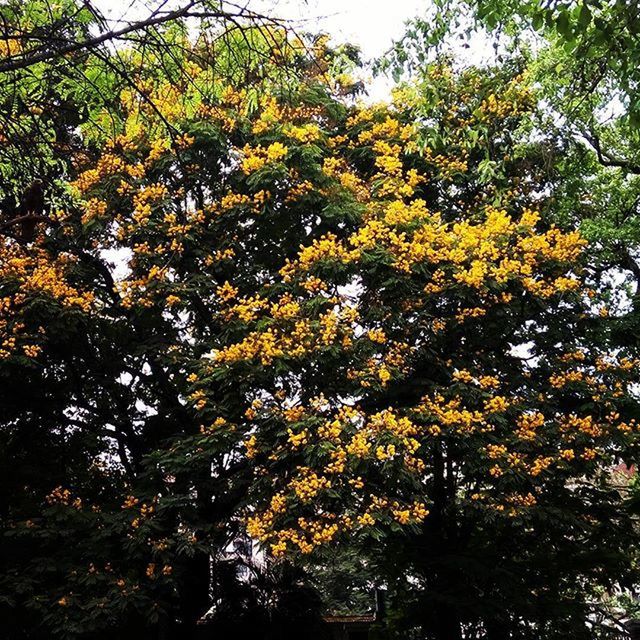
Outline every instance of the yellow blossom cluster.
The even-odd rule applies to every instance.
[[[246,145],[242,150],[241,170],[246,174],[249,174],[259,170],[268,164],[277,162],[285,158],[289,149],[280,142],[274,142],[265,148],[260,145],[253,147]]]
[[[139,512],[136,514],[134,514],[130,524],[132,529],[137,529],[147,520],[152,517],[155,512],[155,508],[154,504],[142,503],[139,507]]]
[[[107,208],[107,203],[102,200],[95,198],[93,198],[84,203],[84,212],[81,218],[81,222],[84,224],[88,224],[91,220],[102,218],[106,214]]]
[[[298,475],[291,480],[290,485],[297,497],[303,502],[308,502],[313,498],[321,491],[331,487],[331,481],[325,477],[319,476],[309,468],[303,467],[298,469]]]
[[[29,302],[37,298],[43,298],[54,302],[64,308],[89,313],[94,308],[95,297],[90,291],[83,292],[69,283],[68,272],[74,261],[71,256],[61,253],[54,257],[45,250],[37,246],[26,247],[12,241],[5,241],[0,248],[0,281],[7,292],[0,300],[0,358],[7,358],[19,349],[28,357],[37,357],[41,348],[38,343],[46,337],[46,330],[43,326],[30,327],[24,309]]]
[[[277,359],[295,359],[338,342],[345,347],[351,343],[357,317],[357,312],[353,307],[345,306],[336,311],[331,309],[320,315],[317,319],[303,318],[297,319],[299,304],[286,296],[271,306],[274,322],[265,329],[249,333],[242,341],[226,346],[214,353],[214,362],[221,364],[231,364],[236,362],[257,360],[267,366]],[[249,308],[246,301],[240,303],[240,307],[236,307],[234,312],[242,319],[252,320],[258,308],[264,306],[251,299]]]
[[[334,234],[327,234],[315,241],[310,245],[301,249],[295,262],[291,262],[287,260],[287,264],[281,269],[280,274],[284,277],[285,281],[291,278],[295,272],[309,271],[312,266],[321,261],[326,260],[336,260],[344,262],[350,262],[352,253],[345,249]]]
[[[244,441],[245,455],[250,459],[254,458],[257,454],[257,439],[255,435],[252,435]]]
[[[406,503],[370,495],[370,501],[362,513],[340,515],[327,511],[317,514],[313,517],[298,517],[294,527],[278,528],[274,526],[276,522],[286,511],[286,503],[278,493],[279,500],[274,504],[273,498],[269,508],[261,513],[252,515],[247,518],[247,530],[252,537],[264,543],[269,543],[268,549],[273,557],[278,558],[295,550],[303,554],[310,554],[315,548],[333,542],[338,535],[367,529],[375,525],[377,521],[386,518],[397,521],[401,524],[419,524],[428,516],[429,512],[424,502],[419,500]]]
[[[83,504],[81,498],[77,497],[74,498],[71,491],[60,486],[58,486],[49,493],[46,497],[46,502],[50,505],[54,505],[59,504],[72,507],[76,509],[82,509]]]
[[[486,431],[491,429],[484,412],[478,409],[472,410],[464,408],[462,399],[457,396],[447,401],[442,394],[436,394],[433,398],[428,396],[423,397],[421,404],[416,407],[414,411],[416,415],[431,423],[428,428],[433,434],[437,435],[445,429],[451,429],[459,433],[469,434],[479,430]]]
[[[540,234],[530,225],[531,213],[526,211],[520,221],[512,219],[505,210],[486,207],[484,222],[478,223],[467,221],[450,224],[443,221],[438,213],[429,213],[423,200],[417,199],[407,204],[397,200],[384,207],[380,214],[367,217],[361,227],[346,242],[342,242],[332,235],[328,235],[301,249],[296,260],[287,263],[280,273],[288,280],[295,274],[307,275],[316,265],[329,261],[336,261],[346,264],[360,262],[365,252],[382,249],[388,252],[393,266],[400,271],[409,272],[419,265],[435,265],[437,288],[434,293],[458,284],[482,291],[490,284],[503,285],[515,281],[534,295],[544,298],[567,291],[566,276],[545,278],[539,267],[551,263],[559,263],[568,268],[576,263],[586,243],[577,232],[563,233],[554,227]],[[417,221],[419,226],[401,232],[398,228]]]
[[[134,196],[133,201],[134,209],[133,218],[137,224],[144,224],[150,218],[152,211],[152,205],[161,201],[168,196],[167,188],[161,184],[153,184],[143,188]]]
[[[519,438],[526,441],[534,440],[538,434],[538,429],[543,426],[545,419],[544,415],[539,412],[529,412],[521,415],[517,421],[517,429],[516,433]]]
[[[94,168],[88,169],[79,175],[73,184],[81,193],[85,193],[91,189],[97,183],[106,178],[123,173],[126,167],[125,161],[119,156],[112,153],[106,153],[100,157]]]
[[[288,437],[288,441],[292,446],[294,448],[298,448],[303,446],[307,444],[309,439],[309,432],[305,429],[296,434],[292,429],[287,429]]]
[[[216,105],[200,104],[197,108],[198,115],[209,121],[212,121],[219,125],[222,130],[228,133],[230,133],[234,131],[237,125],[237,117],[234,110],[230,109],[227,107]]]
[[[484,98],[478,109],[478,119],[485,122],[517,115],[530,110],[533,99],[533,93],[529,85],[525,74],[519,74],[512,79],[507,85],[502,93],[498,97],[492,92]]]
[[[131,496],[127,496],[122,506],[123,509],[127,509],[135,507],[139,502],[139,499],[134,496],[129,495]]]
[[[135,306],[148,307],[154,306],[155,292],[158,284],[164,282],[168,275],[168,270],[153,265],[147,273],[136,278],[134,276],[116,283],[116,291],[120,294],[122,307],[131,308]]]
[[[310,419],[312,415],[325,416],[317,429],[294,427],[287,428],[286,445],[293,451],[322,441],[326,456],[324,466],[320,469],[299,465],[294,475],[272,496],[267,508],[251,514],[247,521],[248,530],[251,536],[269,545],[269,550],[276,558],[294,549],[302,553],[309,553],[318,546],[330,542],[338,535],[354,529],[365,529],[386,518],[405,525],[420,523],[428,516],[428,509],[423,501],[405,502],[380,496],[372,496],[366,500],[366,481],[360,476],[351,474],[351,464],[365,457],[383,464],[396,459],[402,464],[415,455],[420,446],[419,439],[422,429],[408,417],[391,408],[368,415],[357,407],[344,404],[334,411],[322,398],[317,398],[307,406],[300,405],[282,410],[280,414],[289,423]],[[347,487],[352,498],[360,494],[352,508],[339,516],[333,516],[320,506],[328,491],[340,491]],[[283,525],[297,501],[313,509],[316,518],[298,518],[296,527]],[[253,435],[249,446],[254,451],[258,440]]]
[[[321,135],[320,127],[314,123],[308,123],[298,126],[291,124],[284,128],[285,135],[301,143],[312,143],[318,141]]]
[[[462,382],[476,385],[483,389],[495,389],[500,385],[499,381],[495,376],[483,375],[477,377],[471,374],[471,372],[466,369],[460,369],[453,372],[452,377],[454,381]]]

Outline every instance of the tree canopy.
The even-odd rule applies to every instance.
[[[199,1],[113,30],[87,4],[33,2],[4,4],[1,117],[20,126],[4,133],[0,238],[0,528],[0,605],[9,638],[196,637],[204,620],[217,632],[269,638],[321,637],[323,612],[366,607],[368,589],[385,588],[388,614],[378,633],[435,640],[615,637],[623,627],[618,594],[632,594],[637,580],[637,501],[632,484],[616,482],[614,470],[636,464],[638,435],[638,317],[632,280],[637,277],[634,69],[609,58],[597,87],[574,94],[577,64],[592,64],[614,40],[596,36],[611,26],[632,39],[634,20],[621,27],[621,4],[467,3],[490,30],[504,23],[510,43],[495,63],[470,67],[443,53],[454,3],[439,3],[438,32],[418,20],[386,63],[399,78],[387,103],[361,101],[357,49],[333,46],[327,36],[295,33],[277,19]],[[544,46],[532,52],[522,32],[528,21],[545,36]],[[618,95],[623,106],[608,120],[599,116]]]

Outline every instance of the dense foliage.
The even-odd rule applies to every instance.
[[[76,93],[44,62],[36,86],[85,111],[70,120],[54,109],[41,113],[72,141],[61,154],[56,135],[40,138],[42,175],[6,164],[4,225],[0,227],[0,527],[0,605],[8,638],[100,638],[115,633],[152,637],[195,637],[199,620],[208,619],[216,633],[293,638],[316,634],[322,611],[363,609],[371,586],[387,590],[386,634],[429,639],[586,638],[613,633],[620,617],[603,603],[636,581],[635,514],[627,488],[613,484],[612,468],[636,462],[638,353],[627,329],[637,317],[614,294],[605,276],[621,266],[620,236],[602,231],[636,185],[612,173],[592,143],[588,162],[573,134],[550,125],[550,111],[567,109],[569,89],[543,75],[560,54],[553,46],[534,59],[517,51],[499,66],[460,68],[446,58],[421,58],[419,72],[397,86],[389,103],[365,106],[356,100],[348,73],[357,60],[353,48],[330,49],[326,38],[297,38],[279,28],[247,28],[217,44],[207,23],[196,37],[177,21],[152,54],[134,42],[117,54],[119,73],[110,74],[109,56],[76,61],[101,67],[100,92],[83,83]],[[612,204],[583,224],[585,175],[592,198]],[[585,127],[607,95],[606,88],[576,108]],[[634,128],[626,114],[605,129],[609,137]],[[264,563],[244,551],[248,535],[262,552]],[[24,139],[8,137],[7,150],[19,154]],[[38,214],[19,194],[40,199]]]

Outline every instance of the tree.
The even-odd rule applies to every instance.
[[[578,232],[560,229],[536,211],[551,182],[540,146],[522,144],[535,130],[535,94],[519,59],[498,68],[455,71],[448,63],[431,65],[417,83],[398,86],[393,104],[363,108],[348,93],[359,85],[345,77],[356,52],[330,50],[325,37],[300,41],[281,29],[242,30],[234,47],[210,48],[205,35],[192,41],[177,28],[180,79],[136,47],[118,52],[136,68],[135,86],[123,86],[104,116],[110,128],[86,125],[52,208],[40,213],[32,240],[5,227],[0,252],[0,390],[3,469],[19,468],[3,477],[1,601],[12,637],[102,637],[112,633],[192,637],[206,609],[219,630],[254,622],[264,637],[304,635],[317,619],[319,602],[308,581],[330,544],[390,589],[396,631],[429,638],[586,637],[598,593],[634,577],[632,516],[605,480],[610,463],[635,460],[637,404],[629,391],[639,364],[609,339],[607,312],[593,290],[585,240]],[[239,560],[228,557],[229,544],[247,529],[275,564],[255,572],[248,583],[238,581]],[[223,82],[217,72],[225,54],[242,62]]]
[[[234,47],[207,47],[206,32],[194,44],[182,39],[182,85],[153,59],[141,62],[140,86],[123,88],[108,117],[115,130],[86,128],[83,148],[72,156],[68,171],[75,180],[58,195],[58,208],[43,212],[33,242],[26,242],[4,226],[0,264],[2,300],[1,343],[3,470],[21,460],[19,471],[4,476],[2,600],[12,637],[58,635],[72,637],[120,632],[194,634],[196,622],[210,608],[210,565],[223,575],[221,598],[231,598],[234,566],[225,553],[241,526],[237,513],[250,480],[246,463],[235,454],[237,436],[213,438],[201,413],[187,406],[189,363],[202,354],[203,338],[230,330],[216,311],[229,292],[226,280],[237,271],[246,291],[255,289],[281,266],[281,254],[293,256],[318,214],[287,205],[287,216],[279,215],[289,191],[305,193],[307,173],[317,174],[315,141],[321,129],[343,116],[344,108],[321,77],[336,56],[320,40],[314,45],[291,39],[285,30],[237,31]],[[239,149],[256,139],[263,145],[266,187],[258,188],[238,167]],[[228,84],[219,79],[220,58],[227,52],[238,63]],[[282,592],[279,615],[296,605],[295,582]],[[287,153],[299,164],[289,184],[282,184]],[[275,117],[288,122],[287,129],[275,134],[271,127]],[[253,77],[253,89],[239,89],[249,72]],[[145,50],[122,52],[135,61]],[[238,180],[248,193],[232,193]],[[193,442],[203,448],[193,456]],[[232,405],[242,399],[226,396]]]
[[[637,47],[640,30],[640,11],[637,4],[616,0],[439,0],[435,4],[435,20],[430,24],[418,19],[413,26],[432,44],[440,44],[443,34],[463,28],[469,34],[474,27],[481,26],[494,33],[502,33],[524,39],[533,32],[540,34],[547,43],[560,47],[573,58],[573,66],[577,73],[569,81],[577,92],[582,93],[612,81],[621,95],[632,121],[637,125],[640,106],[637,100],[638,66]],[[402,50],[398,48],[396,54],[402,57]]]
[[[638,138],[637,65],[639,11],[637,3],[582,0],[561,2],[472,0],[437,2],[428,20],[416,17],[404,37],[381,63],[382,68],[392,68],[398,75],[404,70],[420,75],[422,64],[455,41],[469,46],[471,34],[478,30],[493,42],[498,59],[504,62],[513,56],[527,60],[528,74],[537,91],[538,110],[535,145],[547,156],[545,181],[548,192],[542,206],[543,216],[565,227],[578,228],[591,242],[590,264],[599,277],[598,289],[616,309],[612,329],[625,349],[631,347],[629,337],[638,331],[637,299],[638,275],[638,202],[639,142]],[[532,140],[520,139],[529,147]]]
[[[322,555],[324,545],[357,545],[397,595],[401,630],[426,638],[591,637],[591,616],[602,589],[630,580],[634,529],[623,498],[605,481],[611,464],[633,459],[638,405],[629,392],[638,362],[606,349],[605,308],[593,308],[583,237],[545,223],[530,206],[538,190],[536,165],[502,157],[509,148],[510,133],[524,124],[532,110],[531,92],[521,76],[507,78],[470,69],[457,77],[448,65],[432,67],[425,83],[426,98],[405,87],[394,105],[354,110],[322,166],[326,175],[337,176],[351,193],[360,215],[346,217],[337,231],[308,242],[280,269],[280,278],[249,299],[233,294],[226,314],[243,318],[247,327],[233,342],[212,341],[213,352],[202,358],[193,396],[213,419],[223,408],[209,395],[215,379],[247,398],[240,414],[223,416],[233,432],[245,431],[246,454],[255,464],[252,492],[259,509],[248,514],[248,529],[277,557]],[[488,179],[487,139],[506,174]],[[434,141],[419,152],[415,141],[422,126]]]

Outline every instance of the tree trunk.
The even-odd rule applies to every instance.
[[[462,630],[458,614],[454,607],[444,604],[440,604],[436,613],[436,627],[435,631],[437,640],[462,640]]]
[[[452,515],[449,508],[454,497],[451,493],[451,486],[446,471],[448,466],[442,441],[435,442],[433,454],[434,474],[434,481],[432,491],[433,508],[431,516],[431,531],[435,548],[439,549],[443,562],[439,561],[434,568],[435,573],[434,590],[435,595],[434,612],[435,632],[437,640],[462,640],[462,631],[459,611],[452,602],[455,598],[458,590],[457,585],[460,581],[458,570],[448,565],[447,558],[455,554],[456,541],[455,536],[455,523],[451,521]]]
[[[210,554],[205,550],[197,549],[193,556],[185,560],[182,569],[182,576],[183,580],[180,591],[180,610],[184,628],[181,639],[190,640],[197,638],[197,623],[209,609],[211,605],[210,598],[211,578],[210,569]],[[210,485],[210,472],[207,468],[203,473],[203,477],[197,477],[193,480],[196,495],[195,499],[199,522],[211,522],[211,505],[212,499]],[[196,528],[194,532],[197,541],[201,542],[206,539],[206,533]]]
[[[185,640],[196,638],[197,624],[198,620],[206,613],[210,606],[209,599],[210,576],[209,571],[209,556],[205,553],[199,552],[185,562],[184,569],[185,574],[180,596],[180,611],[184,629],[179,636]]]

